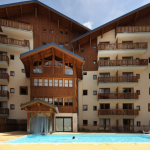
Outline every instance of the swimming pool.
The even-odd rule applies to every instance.
[[[23,137],[12,140],[3,143],[150,143],[150,137],[149,135],[135,134],[136,135],[130,134],[106,134],[108,135],[100,134],[62,134],[58,135],[52,134],[54,135],[31,135],[23,136]],[[75,139],[72,139],[73,136],[75,136]]]

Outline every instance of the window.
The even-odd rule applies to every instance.
[[[139,96],[140,94],[140,90],[136,90],[136,94],[137,92]]]
[[[97,80],[97,75],[93,75],[93,80]]]
[[[93,106],[93,111],[97,111],[97,106]]]
[[[87,111],[88,110],[88,106],[87,105],[83,105],[83,111]]]
[[[93,121],[93,126],[97,126],[97,121]]]
[[[28,87],[26,86],[20,86],[20,95],[28,95]]]
[[[136,109],[140,111],[140,106],[136,106]]]
[[[68,43],[65,43],[65,46],[68,47]]]
[[[42,86],[42,79],[34,79],[34,86]]]
[[[87,72],[83,72],[83,75],[87,75]]]
[[[54,86],[57,87],[58,87],[58,79],[55,79],[54,82]]]
[[[96,49],[96,45],[93,45],[93,49]]]
[[[140,121],[137,121],[137,126],[140,126],[141,125]]]
[[[98,62],[95,60],[93,60],[93,64],[96,64]]]
[[[110,104],[100,104],[99,107],[100,105],[100,109],[110,109]]]
[[[50,30],[50,33],[53,33],[53,30]]]
[[[43,45],[46,45],[46,42],[42,42]]]
[[[15,76],[15,72],[14,71],[10,71],[10,76]]]
[[[13,60],[14,60],[14,55],[10,55],[10,59]]]
[[[140,78],[140,74],[136,74],[136,75],[138,78],[139,80]]]
[[[59,46],[63,48],[63,44],[61,44],[63,43],[59,44]]]
[[[123,109],[134,109],[134,104],[130,103],[125,103],[127,104],[123,104]]]
[[[53,98],[44,98],[44,101],[49,103],[52,104],[53,104]]]
[[[15,110],[15,105],[14,104],[10,104],[10,110]]]
[[[66,30],[65,33],[66,34],[68,35],[68,30]]]
[[[71,98],[65,98],[65,106],[73,106],[73,99]]]
[[[53,84],[53,80],[51,79],[44,79],[44,86],[52,86]]]
[[[150,103],[148,103],[148,110],[150,113]]]
[[[93,95],[97,95],[97,91],[93,91]]]
[[[60,34],[63,34],[63,30],[60,30]]]
[[[88,120],[83,120],[83,126],[87,126],[88,124]]]
[[[57,105],[62,106],[63,104],[63,99],[61,98],[55,98],[54,101],[54,105]]]
[[[82,53],[84,53],[84,49],[82,47],[81,52]]]
[[[88,91],[87,90],[83,90],[83,95],[88,95]]]
[[[43,29],[43,33],[46,33],[46,29],[44,27]]]
[[[25,73],[25,69],[22,69],[22,73]]]
[[[73,80],[65,80],[65,87],[73,87]]]
[[[15,89],[14,88],[10,88],[10,93],[15,93]]]

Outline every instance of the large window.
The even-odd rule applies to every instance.
[[[68,75],[73,75],[73,64],[71,63],[65,62],[65,74]]]
[[[42,86],[42,79],[34,79],[34,86]]]
[[[57,105],[62,106],[63,104],[63,98],[55,98],[54,101],[54,105]]]
[[[65,87],[73,87],[73,80],[66,80],[65,78]]]
[[[44,86],[52,86],[53,84],[53,80],[51,79],[44,79]]]
[[[73,106],[73,99],[71,98],[65,98],[65,106]]]

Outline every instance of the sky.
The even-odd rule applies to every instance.
[[[49,6],[67,16],[78,22],[91,29],[93,29],[102,25],[127,13],[144,5],[150,3],[150,0],[38,0],[41,2]],[[17,2],[22,2],[27,0],[0,0],[0,5],[12,3]]]

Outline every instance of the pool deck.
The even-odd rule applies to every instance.
[[[25,132],[20,131],[16,131],[14,132],[10,132],[0,133],[0,150],[52,150],[50,149],[59,150],[95,150],[131,150],[150,150],[150,144],[130,143],[132,144],[113,144],[108,143],[96,144],[92,143],[94,144],[3,144],[2,142],[10,140],[21,137],[28,134]],[[54,133],[57,134],[65,134],[63,133]],[[81,133],[72,133],[75,134],[83,134]],[[64,133],[67,134],[73,134],[71,133]],[[100,133],[95,133],[98,134],[102,134]],[[106,133],[101,133],[104,134]],[[111,133],[114,134],[116,133]],[[89,134],[88,132],[87,134]],[[92,132],[91,134],[93,134]],[[110,134],[109,132],[108,134]]]

